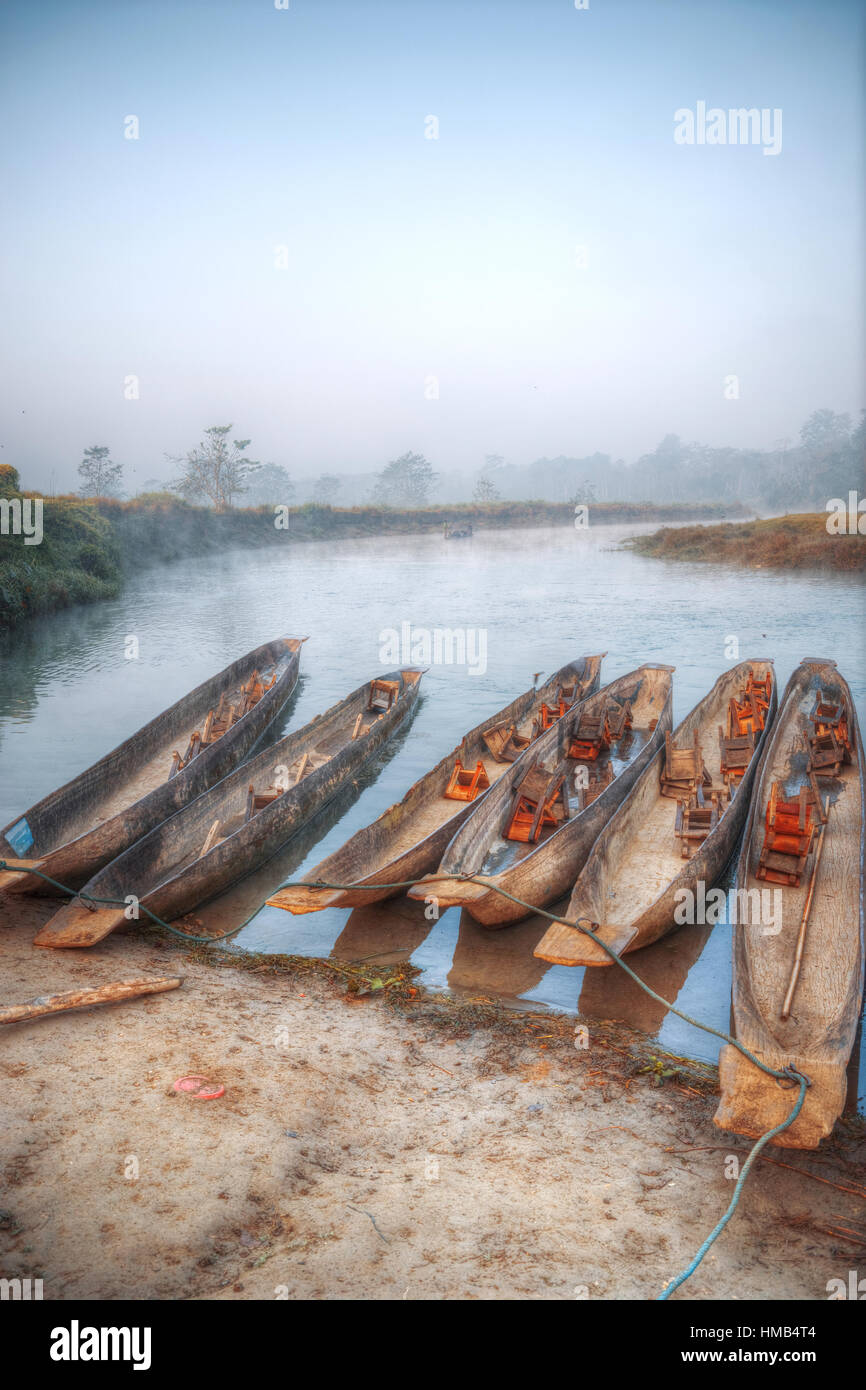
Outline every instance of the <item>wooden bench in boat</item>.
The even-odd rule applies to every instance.
[[[752,734],[755,738],[764,728],[769,704],[753,691],[748,693],[741,702],[732,696],[729,702],[729,731],[731,735],[743,735]]]
[[[716,827],[720,818],[719,793],[715,791],[711,792],[709,804],[702,795],[702,787],[698,785],[694,796],[679,801],[675,821],[675,835],[680,839],[682,857],[688,859],[694,849],[698,847]]]
[[[555,706],[550,706],[543,701],[540,707],[539,726],[539,733],[548,729],[563,716],[568,707],[566,701],[560,698]]]
[[[687,800],[696,795],[699,786],[707,787],[711,785],[712,777],[704,764],[698,730],[695,729],[692,748],[679,748],[674,745],[670,731],[665,732],[665,763],[661,774],[660,787],[662,795],[679,799],[683,797]]]
[[[813,731],[806,735],[808,751],[808,771],[819,776],[838,776],[844,762],[851,762],[853,757],[847,723],[847,714],[844,703],[834,703],[825,699],[820,688],[817,693],[815,705],[809,716]]]
[[[577,793],[578,811],[582,811],[596,800],[614,779],[613,769],[609,761],[601,765],[597,764],[586,786],[577,786]]]
[[[567,768],[563,762],[551,773],[533,764],[524,774],[514,789],[511,806],[504,833],[504,839],[526,843],[536,843],[545,825],[556,827],[569,817],[566,787]]]
[[[447,798],[469,802],[473,801],[480,791],[488,788],[491,784],[482,760],[478,760],[475,769],[464,768],[460,758],[457,758],[444,795]]]
[[[749,669],[745,690],[746,698],[753,692],[769,709],[772,687],[772,674],[768,671],[762,679],[755,676],[752,668]]]
[[[532,742],[531,738],[519,734],[515,725],[506,722],[490,728],[482,734],[484,742],[494,759],[498,762],[504,762],[513,763]]]
[[[795,799],[788,799],[782,782],[773,782],[766,812],[764,841],[755,878],[795,887],[799,886],[807,858],[811,849],[815,828],[813,810],[817,809],[819,819],[823,822],[826,818],[820,795],[812,784],[801,786]]]
[[[609,699],[597,716],[585,710],[580,715],[566,756],[579,761],[594,760],[614,742],[618,741],[626,731],[632,727],[632,715],[630,701],[626,700],[621,706]]]
[[[368,711],[388,712],[391,708],[400,691],[400,682],[381,679],[374,679],[371,683],[369,700],[367,706]]]
[[[283,794],[284,789],[278,789],[271,786],[261,793],[256,793],[254,784],[250,783],[248,789],[248,794],[245,811],[245,823],[250,821],[252,817],[269,805]]]

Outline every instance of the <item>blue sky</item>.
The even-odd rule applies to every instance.
[[[857,413],[863,401],[862,30],[859,7],[840,0],[726,3],[595,0],[582,12],[569,0],[442,0],[435,4],[294,0],[285,12],[268,0],[227,3],[8,3],[0,10],[4,292],[2,460],[17,464],[30,487],[72,486],[83,446],[105,442],[128,469],[127,486],[171,473],[163,454],[184,452],[210,423],[234,422],[256,458],[282,463],[295,475],[375,469],[408,448],[424,451],[439,470],[475,470],[489,451],[521,464],[543,454],[608,452],[631,460],[670,431],[715,443],[772,445],[820,405]],[[782,109],[782,151],[774,158],[757,146],[676,145],[674,111],[706,105]],[[124,118],[138,116],[139,139],[124,139]],[[439,139],[425,139],[425,119],[438,117]],[[138,378],[139,399],[124,399],[124,381]],[[727,376],[738,376],[739,399],[725,398]]]

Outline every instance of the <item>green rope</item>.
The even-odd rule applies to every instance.
[[[694,1272],[737,1209],[746,1178],[756,1158],[764,1146],[793,1123],[802,1109],[807,1088],[812,1084],[809,1078],[792,1067],[777,1069],[765,1063],[734,1037],[692,1017],[676,1007],[653,990],[588,926],[582,924],[589,919],[580,919],[573,923],[526,902],[498,885],[472,874],[449,874],[391,883],[359,884],[332,883],[320,880],[284,883],[283,888],[317,888],[342,891],[374,891],[407,889],[423,884],[431,886],[442,879],[478,884],[551,921],[579,931],[599,945],[613,961],[653,999],[687,1023],[732,1045],[763,1072],[779,1080],[789,1080],[799,1084],[799,1094],[794,1108],[785,1120],[762,1136],[753,1146],[742,1169],[727,1211],[701,1246],[689,1266],[672,1281],[658,1297],[658,1301],[666,1301]],[[31,873],[63,892],[86,902],[105,905],[126,906],[125,900],[103,899],[73,890],[35,869],[21,869],[0,859],[0,869]],[[164,921],[139,901],[140,906],[152,921],[179,938],[201,944],[221,941],[241,930],[256,912],[238,926],[218,936],[204,937],[188,934]]]

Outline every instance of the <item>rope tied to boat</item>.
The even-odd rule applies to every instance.
[[[656,1301],[666,1301],[696,1270],[737,1209],[747,1176],[760,1152],[770,1141],[793,1124],[802,1109],[811,1080],[791,1065],[775,1068],[766,1063],[733,1036],[690,1016],[657,993],[638,976],[625,961],[594,932],[588,917],[571,922],[525,901],[496,884],[475,874],[434,875],[393,883],[333,883],[322,880],[287,882],[283,888],[318,888],[343,891],[373,891],[406,889],[422,884],[459,880],[484,886],[549,921],[576,929],[588,936],[651,998],[689,1024],[728,1043],[766,1074],[780,1081],[787,1080],[799,1085],[799,1093],[793,1109],[786,1119],[759,1138],[751,1149],[738,1178],[730,1204],[716,1226],[699,1248],[690,1264],[665,1287]],[[30,873],[72,897],[78,897],[82,902],[123,907],[127,906],[126,900],[98,898],[72,889],[34,868],[25,869],[0,859],[0,870]],[[178,938],[200,944],[214,944],[237,934],[252,917],[228,931],[217,936],[199,936],[184,932],[160,918],[139,900],[138,905],[154,923]]]

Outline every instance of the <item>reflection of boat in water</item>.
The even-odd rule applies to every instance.
[[[459,932],[448,980],[449,987],[456,990],[481,993],[493,993],[514,999],[535,988],[552,967],[534,956],[533,952],[548,924],[546,919],[534,915],[506,932],[492,933],[475,922],[470,913],[464,910],[460,916]]]
[[[665,1005],[654,1000],[617,965],[608,970],[585,969],[578,1005],[579,1016],[586,1019],[622,1021],[649,1035],[657,1034],[669,1012]],[[673,1005],[693,966],[699,958],[712,930],[710,925],[687,927],[635,953],[628,963],[643,982]]]
[[[409,901],[405,896],[353,909],[349,914],[342,930],[330,951],[333,959],[355,962],[374,959],[384,964],[392,960],[407,960],[426,940],[436,923],[426,918],[424,906]]]
[[[473,526],[471,522],[463,525],[445,522],[444,539],[449,540],[469,538],[473,535]]]

